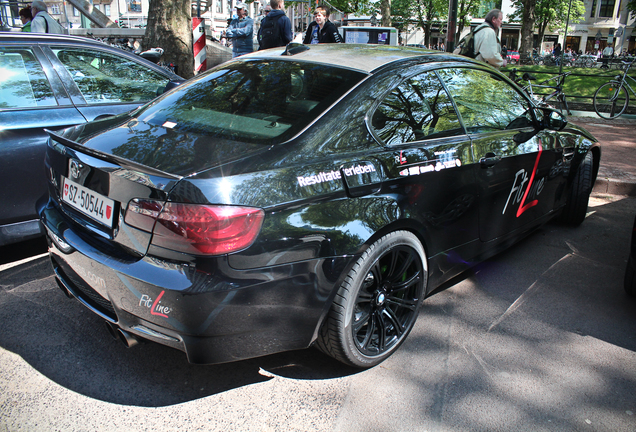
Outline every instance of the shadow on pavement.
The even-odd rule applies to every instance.
[[[155,407],[178,404],[268,380],[275,376],[289,379],[310,380],[322,380],[343,377],[360,371],[347,367],[314,349],[302,350],[220,365],[190,365],[182,352],[150,342],[143,342],[138,346],[128,349],[110,336],[103,321],[79,303],[64,296],[55,282],[47,256],[0,271],[0,347],[18,355],[32,367],[52,381],[70,390],[98,400],[124,405]],[[31,246],[24,246],[29,250],[33,250]]]

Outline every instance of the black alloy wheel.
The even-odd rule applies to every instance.
[[[317,345],[322,351],[347,364],[357,367],[372,367],[382,362],[393,353],[406,338],[415,323],[425,290],[427,278],[425,253],[416,236],[407,231],[397,231],[383,237],[368,248],[358,260],[341,286],[320,334]]]

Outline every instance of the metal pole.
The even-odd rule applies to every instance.
[[[446,42],[446,52],[452,52],[455,48],[455,38],[457,17],[458,0],[449,0],[449,12],[447,29]]]
[[[569,19],[572,0],[570,0],[568,10],[564,35],[564,47],[562,47],[562,50],[560,63],[559,74],[563,73],[562,72],[563,66],[563,62],[565,51],[565,46],[567,39],[567,32],[569,24]]]

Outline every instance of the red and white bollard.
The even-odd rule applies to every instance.
[[[202,18],[192,17],[193,33],[194,69],[194,75],[207,70],[206,61],[206,47],[205,24],[205,20]]]

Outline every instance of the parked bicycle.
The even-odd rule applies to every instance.
[[[622,75],[619,75],[609,82],[604,84],[597,89],[593,98],[593,104],[595,111],[601,118],[608,119],[613,119],[618,117],[624,113],[629,103],[629,95],[628,90],[636,96],[636,92],[629,84],[628,79],[636,82],[636,79],[628,75],[629,70],[633,64],[634,60],[630,62],[622,62],[624,66],[624,71]]]
[[[536,102],[538,106],[544,106],[556,108],[562,113],[565,111],[568,115],[571,115],[568,105],[566,96],[563,90],[563,86],[566,78],[572,72],[564,72],[537,84],[531,83],[537,79],[526,71],[520,78],[515,67],[510,71],[509,78],[519,85]],[[535,89],[552,89],[551,93],[543,95],[535,94]],[[523,86],[523,81],[527,82],[527,85]],[[549,82],[554,82],[554,85],[550,85]]]

